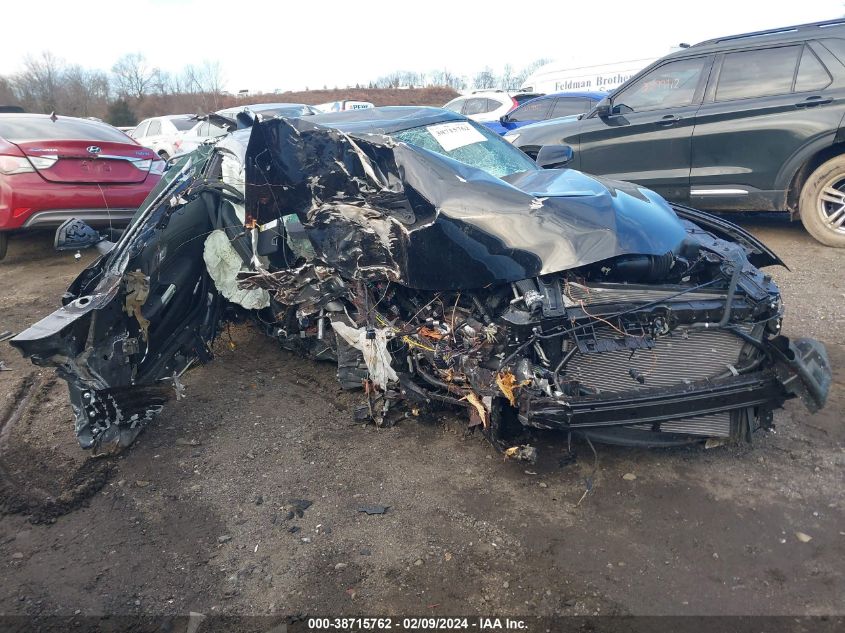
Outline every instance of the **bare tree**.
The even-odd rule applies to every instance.
[[[504,68],[499,80],[499,85],[502,90],[513,90],[519,87],[515,82],[514,69],[511,64],[505,64]]]
[[[19,101],[18,97],[15,93],[12,81],[5,77],[0,76],[0,104],[5,105],[15,104]]]
[[[102,118],[108,110],[109,94],[109,81],[107,75],[100,71],[87,70],[77,65],[68,67],[62,74],[60,84],[59,109],[64,114],[79,116],[95,116]]]
[[[215,95],[222,95],[225,83],[225,79],[220,62],[216,60],[204,60],[200,70],[202,92],[206,92]]]
[[[178,76],[158,68],[150,84],[150,89],[153,94],[164,96],[171,94],[177,94],[181,92],[181,88]]]
[[[518,87],[522,86],[528,77],[536,70],[542,66],[549,63],[552,60],[548,58],[540,58],[524,67],[514,78],[514,84]]]
[[[180,93],[194,94],[202,92],[202,82],[200,70],[191,64],[189,64],[184,67],[180,76]]]
[[[495,87],[498,82],[496,77],[492,70],[488,67],[484,67],[486,68],[476,74],[473,82],[476,89],[491,89]]]
[[[114,65],[112,69],[118,94],[141,99],[151,91],[158,73],[158,69],[149,66],[143,54],[139,53],[130,53],[121,57]]]
[[[22,103],[29,109],[46,112],[55,111],[58,104],[63,62],[50,52],[45,50],[39,57],[27,56],[24,61],[24,70],[14,78],[15,89]]]
[[[466,82],[463,77],[456,75],[445,69],[440,70],[435,70],[430,73],[431,81],[431,85],[447,87],[457,90],[462,90],[466,88]]]

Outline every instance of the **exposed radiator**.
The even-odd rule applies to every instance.
[[[654,287],[632,284],[604,284],[592,286],[587,286],[573,282],[563,283],[562,293],[566,299],[577,304],[582,303],[587,306],[622,302],[645,303],[667,299],[679,294],[684,288],[680,286],[674,287],[670,286]],[[678,301],[720,299],[725,300],[725,293],[711,292],[701,290],[693,292],[689,292],[677,298]]]
[[[736,367],[744,341],[732,333],[719,330],[690,330],[684,334],[679,328],[669,334],[658,337],[652,349],[623,350],[586,354],[576,352],[566,367],[566,378],[578,380],[586,387],[606,392],[616,392],[642,388],[666,387],[691,382],[725,373],[731,366]],[[642,383],[637,380],[636,375],[642,377]]]
[[[677,421],[663,422],[660,426],[660,431],[710,437],[729,437],[731,433],[731,415],[729,411],[687,418]],[[642,424],[629,427],[644,430],[652,430],[652,424]]]

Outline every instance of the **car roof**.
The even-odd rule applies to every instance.
[[[138,126],[139,125],[144,122],[159,119],[164,119],[168,120],[173,119],[189,119],[197,116],[193,114],[176,114],[174,115],[164,115],[149,117],[139,122]]]
[[[410,128],[450,121],[463,121],[467,119],[462,115],[442,108],[417,106],[383,106],[372,108],[319,114],[306,118],[310,122],[334,128],[350,133],[376,133],[389,134]]]
[[[744,48],[750,45],[764,45],[799,41],[815,37],[845,37],[845,19],[837,19],[782,27],[766,30],[730,35],[703,41],[665,56],[663,60],[696,54],[707,53],[735,48]]]
[[[243,111],[245,109],[253,110],[262,109],[270,109],[292,107],[311,107],[306,104],[299,103],[277,102],[272,102],[268,103],[257,103],[240,105],[222,109],[217,111],[217,113],[233,112],[235,113]]]
[[[590,98],[599,100],[607,96],[608,92],[592,91],[563,91],[561,92],[549,93],[541,97],[537,97],[537,99],[542,99],[562,97],[567,97]]]
[[[4,120],[15,119],[13,120],[30,119],[50,119],[55,115],[46,114],[29,113],[7,112],[0,112],[0,119]],[[100,120],[86,118],[58,115],[56,115],[56,120],[73,120],[79,123],[90,125],[94,127],[114,127]]]
[[[12,126],[18,126],[18,131],[21,126],[25,126],[24,121],[49,121],[59,126],[63,123],[70,123],[78,129],[88,131],[108,129],[122,135],[126,139],[114,140],[114,142],[123,142],[136,144],[134,140],[117,131],[114,127],[102,121],[78,117],[31,113],[0,113],[0,123],[7,123]],[[52,139],[59,140],[52,134],[57,130],[52,130],[50,134],[32,136],[32,140],[45,140]],[[48,126],[44,126],[45,131]],[[4,137],[0,133],[0,138]]]

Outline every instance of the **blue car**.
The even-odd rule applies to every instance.
[[[526,125],[540,121],[585,113],[592,109],[595,104],[607,95],[607,93],[592,91],[584,91],[582,92],[564,92],[548,94],[531,100],[524,103],[496,121],[484,123],[487,127],[501,135]]]

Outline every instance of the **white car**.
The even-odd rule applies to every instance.
[[[189,114],[154,117],[144,120],[136,126],[130,135],[140,144],[155,151],[162,159],[167,160],[179,152],[183,132],[190,130],[196,123],[195,115]]]
[[[482,91],[475,91],[470,94],[455,98],[443,106],[445,109],[462,114],[473,120],[480,122],[491,122],[496,121],[526,101],[543,95],[539,93],[527,92],[508,93],[502,90],[484,90]]]
[[[180,144],[174,156],[190,153],[195,150],[206,141],[223,136],[229,133],[228,129],[209,120],[195,120],[195,125],[189,130],[183,133],[180,139]]]
[[[258,104],[232,107],[220,110],[213,114],[201,118],[194,116],[191,121],[194,125],[180,136],[178,149],[174,155],[180,155],[190,153],[205,142],[226,135],[232,130],[239,128],[237,118],[239,114],[244,114],[250,118],[256,118],[262,120],[278,116],[287,117],[294,117],[309,116],[317,113],[314,107],[309,105],[292,103],[262,103]]]

